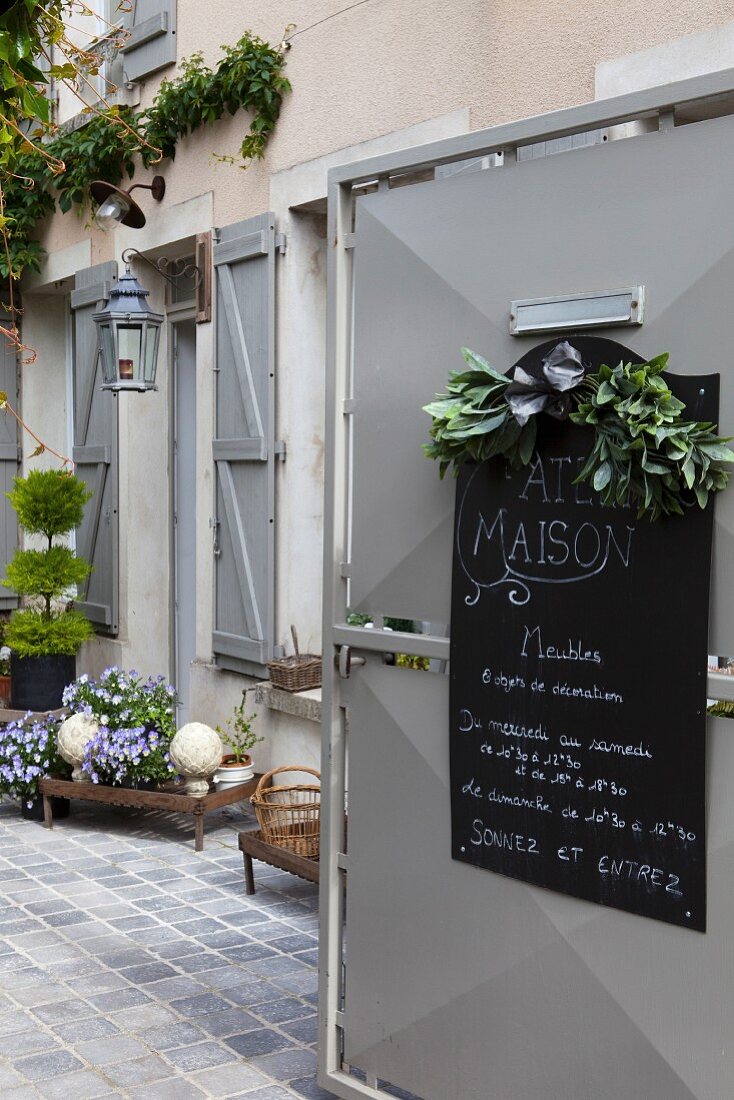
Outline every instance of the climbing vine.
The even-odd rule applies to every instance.
[[[150,107],[140,112],[128,107],[114,107],[95,113],[83,127],[67,133],[59,133],[39,147],[28,144],[17,156],[15,172],[3,187],[8,248],[0,256],[0,275],[18,278],[25,268],[38,269],[44,249],[32,238],[39,222],[57,207],[64,213],[76,205],[82,212],[88,204],[90,182],[100,178],[117,185],[134,174],[137,157],[147,167],[164,157],[173,158],[179,141],[194,131],[242,108],[252,111],[249,128],[240,147],[241,164],[263,157],[269,136],[275,128],[283,97],[291,86],[283,73],[284,57],[281,48],[275,48],[248,32],[233,46],[224,46],[222,59],[214,69],[208,68],[198,52],[182,62],[176,78],[163,81]],[[218,157],[233,163],[234,158]]]

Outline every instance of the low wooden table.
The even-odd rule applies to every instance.
[[[255,894],[255,885],[252,861],[253,857],[261,861],[315,883],[319,883],[319,860],[298,855],[290,850],[264,841],[260,830],[238,833],[238,845],[243,854],[246,890],[247,895]]]
[[[195,829],[195,851],[202,851],[204,846],[204,813],[248,799],[255,791],[260,775],[256,775],[252,780],[223,790],[217,790],[212,786],[207,794],[202,796],[193,796],[186,794],[182,782],[178,787],[172,782],[157,790],[133,789],[47,777],[40,779],[40,790],[44,804],[44,823],[47,828],[53,828],[52,798],[57,797],[87,801],[119,806],[127,806],[150,810],[160,810],[194,815]]]

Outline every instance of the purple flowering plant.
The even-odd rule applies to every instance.
[[[176,689],[162,677],[143,679],[135,670],[125,671],[114,666],[105,670],[97,682],[84,674],[64,690],[63,705],[74,711],[96,719],[100,728],[95,737],[87,744],[83,768],[94,783],[117,784],[124,782],[163,782],[177,773],[170,759],[168,748],[175,731]]]
[[[69,768],[57,753],[56,736],[59,722],[51,716],[33,722],[29,711],[22,719],[15,720],[0,728],[0,793],[23,800],[30,806],[37,797],[40,778],[47,775],[68,776]]]

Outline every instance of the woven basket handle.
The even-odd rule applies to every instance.
[[[296,658],[300,657],[299,649],[298,638],[295,625],[291,624],[290,629]]]
[[[284,772],[306,772],[316,777],[320,783],[321,777],[320,772],[312,768],[305,766],[294,766],[283,766],[275,768],[264,774],[259,781],[255,793],[256,796],[261,794],[264,789],[270,785],[272,779],[276,774]]]

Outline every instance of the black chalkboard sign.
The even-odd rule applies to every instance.
[[[452,597],[450,723],[453,858],[566,894],[702,931],[706,922],[705,833],[705,703],[712,506],[651,524],[630,509],[602,507],[590,487],[572,483],[590,447],[590,429],[539,416],[537,453],[528,467],[514,472],[501,459],[463,468],[457,485]],[[718,420],[718,376],[666,377],[691,419]],[[640,357],[612,341],[580,336],[570,340],[593,371],[603,362],[640,361]],[[541,361],[557,340],[534,349],[520,362]]]

